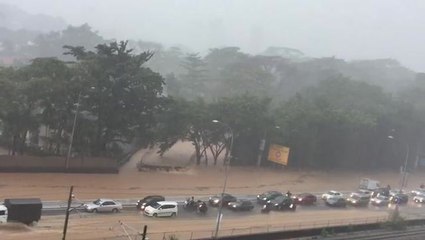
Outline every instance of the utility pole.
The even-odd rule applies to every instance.
[[[224,195],[226,191],[228,175],[228,167],[229,167],[232,156],[233,144],[234,136],[232,128],[227,124],[223,122],[216,120],[211,121],[214,123],[219,123],[225,126],[229,131],[231,135],[230,136],[230,141],[229,154],[227,155],[227,159],[225,159],[225,177],[224,181],[223,188],[221,195],[219,208],[217,216],[215,233],[214,234],[214,239],[217,239],[219,231],[221,219],[222,219],[223,199]]]
[[[65,221],[63,231],[63,235],[62,240],[65,240],[66,238],[67,229],[68,225],[69,216],[70,208],[73,196],[73,186],[71,186],[70,189],[68,201],[67,205]]]
[[[400,191],[402,191],[406,184],[405,185],[407,174],[407,166],[409,157],[410,149],[409,145],[410,144],[406,143],[406,151],[404,164],[403,168],[403,172],[401,184]]]
[[[147,230],[147,225],[144,225],[143,233],[142,238],[142,240],[148,239],[146,238]]]
[[[265,147],[267,132],[267,131],[265,128],[263,137],[260,141],[259,148],[259,153],[257,159],[257,167],[260,167],[261,165],[262,160],[263,156],[263,154]]]

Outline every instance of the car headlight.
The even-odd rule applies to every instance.
[[[260,198],[260,195],[257,195],[257,198]]]
[[[265,201],[268,199],[265,197],[263,198],[261,199]]]
[[[302,201],[302,198],[298,198],[298,201]]]
[[[214,203],[218,203],[220,200],[218,199],[214,199],[213,201]]]
[[[357,201],[355,200],[353,200],[352,203],[357,203]]]
[[[267,203],[271,203],[271,200],[268,200]]]

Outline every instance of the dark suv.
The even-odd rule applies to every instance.
[[[165,201],[165,198],[163,196],[157,195],[150,195],[152,196],[148,196],[138,201],[137,200],[136,208],[143,211],[146,208],[144,207],[150,206],[155,203],[161,201]]]
[[[261,204],[267,203],[267,201],[274,199],[277,197],[283,196],[284,195],[280,192],[276,191],[269,191],[261,194],[257,195],[257,201],[260,205]]]
[[[268,201],[263,207],[261,211],[264,213],[267,213],[272,210],[279,211],[283,211],[288,210],[295,211],[296,209],[296,205],[290,197],[286,196],[280,196]]]

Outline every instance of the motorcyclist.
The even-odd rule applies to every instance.
[[[204,202],[200,200],[198,200],[197,205],[197,211],[200,213],[205,213],[207,210],[207,204]]]

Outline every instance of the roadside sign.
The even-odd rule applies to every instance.
[[[268,160],[286,166],[288,162],[288,158],[290,150],[290,148],[283,146],[275,144],[273,144],[269,147]]]

